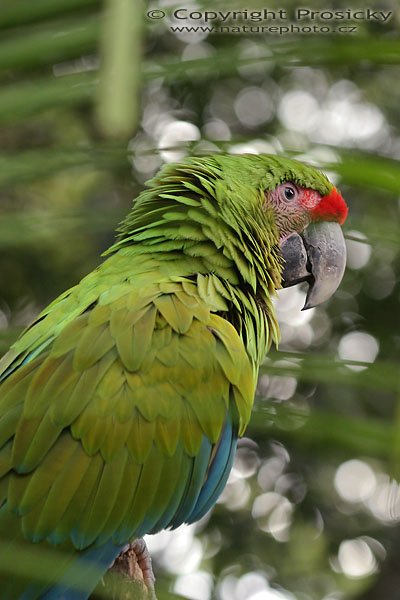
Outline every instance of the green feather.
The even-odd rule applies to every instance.
[[[190,327],[193,319],[193,315],[189,309],[172,294],[167,294],[155,299],[155,305],[168,324],[176,331],[179,333],[185,333]]]
[[[9,442],[0,449],[0,481],[2,481],[1,478],[7,474],[11,470],[12,466],[12,444],[13,443]],[[0,491],[0,502],[2,502],[3,498]]]
[[[112,460],[105,462],[100,480],[98,484],[94,498],[83,514],[81,523],[79,529],[78,543],[88,545],[95,541],[104,528],[104,526],[113,508],[118,495],[119,490],[123,481],[123,477],[128,455],[125,448]]]
[[[69,459],[65,464],[65,469],[58,472],[53,481],[44,501],[40,518],[37,526],[39,531],[46,531],[48,535],[56,531],[58,526],[70,503],[76,500],[76,495],[85,478],[91,463],[91,457],[84,451],[80,445],[74,442],[71,454]]]
[[[74,541],[76,533],[82,523],[82,514],[86,507],[91,505],[91,500],[94,496],[98,486],[104,464],[100,454],[98,453],[90,457],[85,474],[76,490],[69,488],[69,503],[67,508],[63,514],[53,533],[56,539],[62,541],[70,538]],[[66,479],[65,485],[69,486],[69,479],[67,473],[63,473]],[[80,451],[84,452],[81,446]]]
[[[130,533],[129,539],[134,535],[134,531],[138,527],[145,516],[152,516],[152,507],[153,499],[157,489],[161,472],[164,464],[164,457],[160,451],[153,445],[144,462],[134,494],[132,502],[127,512],[127,517],[124,526]]]
[[[54,402],[51,407],[51,415],[53,422],[64,427],[74,423],[90,401],[101,380],[107,372],[108,368],[115,362],[115,353],[111,351],[106,355],[99,362],[82,372],[75,375],[71,387],[70,393],[64,402]],[[54,398],[58,399],[56,393]]]
[[[133,457],[139,464],[143,464],[147,457],[153,444],[155,429],[155,423],[147,420],[141,416],[139,412],[136,410],[132,420],[131,431],[127,441],[127,446]]]
[[[109,461],[114,459],[117,454],[121,452],[124,447],[126,446],[128,437],[131,431],[131,424],[130,420],[122,423],[117,421],[115,418],[110,418],[110,426],[101,446],[101,452],[104,460]]]
[[[155,323],[156,313],[154,307],[150,307],[146,312],[135,324],[133,327],[120,332],[116,339],[116,347],[119,355],[125,367],[130,371],[135,371],[139,369],[142,362],[151,345],[151,341]]]
[[[108,517],[104,524],[102,532],[98,540],[99,544],[107,541],[111,538],[119,544],[124,544],[126,537],[126,530],[121,538],[119,537],[118,530],[121,525],[126,523],[129,515],[129,509],[131,504],[133,491],[136,490],[143,466],[132,460],[131,456],[128,456],[123,473],[117,496],[116,495],[114,505],[108,515]]]
[[[63,435],[54,446],[51,452],[46,454],[31,476],[24,475],[18,476],[13,476],[10,482],[9,501],[11,508],[17,508],[23,515],[33,507],[37,505],[39,500],[47,494],[58,472],[60,464],[66,464],[74,450],[74,445],[71,441],[70,436]]]
[[[186,400],[183,405],[183,415],[181,423],[181,430],[182,440],[185,451],[188,456],[193,457],[197,455],[199,451],[202,439],[204,434],[196,415],[189,403]]]
[[[180,437],[180,419],[174,418],[167,419],[159,416],[156,423],[156,438],[158,447],[163,454],[168,457],[172,457],[176,450]]]
[[[151,514],[151,523],[148,527],[152,529],[154,526],[162,517],[175,495],[179,501],[180,491],[180,479],[182,475],[182,463],[187,462],[187,458],[183,453],[182,448],[178,448],[176,452],[172,452],[168,457],[163,460],[163,467],[158,481],[158,485],[154,495],[153,500],[149,514]]]
[[[77,345],[87,326],[87,318],[85,314],[77,318],[64,328],[54,342],[51,349],[51,357],[58,358],[66,354],[77,347]],[[103,321],[99,322],[101,323],[90,321],[90,324],[94,326],[102,325]]]
[[[6,444],[8,440],[13,437],[17,426],[22,414],[23,408],[23,404],[21,400],[19,403],[12,407],[6,410],[2,415],[0,419],[0,449]]]
[[[114,342],[107,324],[98,325],[94,327],[88,324],[79,340],[74,353],[74,357],[73,368],[79,371],[83,371],[92,366],[114,346]]]

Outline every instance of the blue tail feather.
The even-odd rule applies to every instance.
[[[113,542],[109,542],[101,547],[94,547],[80,553],[71,565],[66,571],[61,581],[50,589],[42,596],[40,600],[87,600],[103,575],[107,570],[123,549],[123,546],[116,546]],[[78,578],[74,572],[77,567],[86,568],[84,580],[82,578]],[[25,600],[24,595],[20,600]]]

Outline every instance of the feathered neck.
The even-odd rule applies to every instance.
[[[230,280],[234,276],[241,283],[251,288],[253,292],[270,295],[281,283],[281,263],[278,244],[278,235],[271,214],[263,209],[263,190],[243,182],[228,185],[218,161],[207,156],[207,162],[202,159],[191,159],[185,163],[166,165],[157,176],[148,182],[148,188],[139,195],[132,209],[119,228],[117,241],[106,254],[114,253],[124,247],[133,246],[141,253],[158,253],[161,260],[162,253],[177,252],[190,257],[202,257],[206,269]]]

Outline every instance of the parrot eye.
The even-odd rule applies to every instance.
[[[290,203],[297,207],[297,202],[300,198],[302,190],[302,188],[298,188],[297,185],[290,181],[287,181],[277,186],[272,192],[266,192],[270,197],[273,204],[278,208],[282,205],[288,206]]]
[[[290,202],[295,199],[295,198],[297,194],[297,190],[294,185],[290,184],[285,184],[283,188],[283,195],[285,200]]]

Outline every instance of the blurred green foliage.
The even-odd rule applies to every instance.
[[[177,3],[82,0],[3,0],[0,17],[0,354],[45,304],[96,266],[101,252],[112,242],[114,229],[144,184],[163,162],[191,153],[255,151],[286,152],[317,163],[334,177],[351,207],[346,232],[349,242],[349,264],[343,284],[331,302],[299,321],[296,296],[281,298],[282,344],[270,354],[262,369],[254,417],[239,452],[231,480],[214,512],[197,526],[152,543],[159,598],[177,597],[174,591],[194,600],[263,599],[335,600],[341,598],[372,600],[398,599],[400,549],[399,536],[400,420],[399,371],[400,173],[398,159],[400,155],[400,11],[397,1],[374,2],[370,9],[394,11],[385,25],[372,19],[350,22],[358,28],[353,34],[293,34],[193,32],[173,33],[170,28]],[[218,10],[263,9],[263,2],[255,0],[247,7],[240,1],[218,3]],[[166,19],[151,20],[145,16],[148,9],[164,10]],[[192,10],[215,10],[215,2],[197,1]],[[341,10],[350,8],[345,0],[334,0],[326,9]],[[21,559],[18,568],[32,568],[31,558]],[[353,0],[351,9],[366,10],[364,2]],[[313,22],[335,28],[339,20]],[[284,8],[278,1],[270,1],[268,10]],[[292,0],[283,6],[290,12],[299,6]],[[320,3],[310,0],[307,5],[321,11]]]

